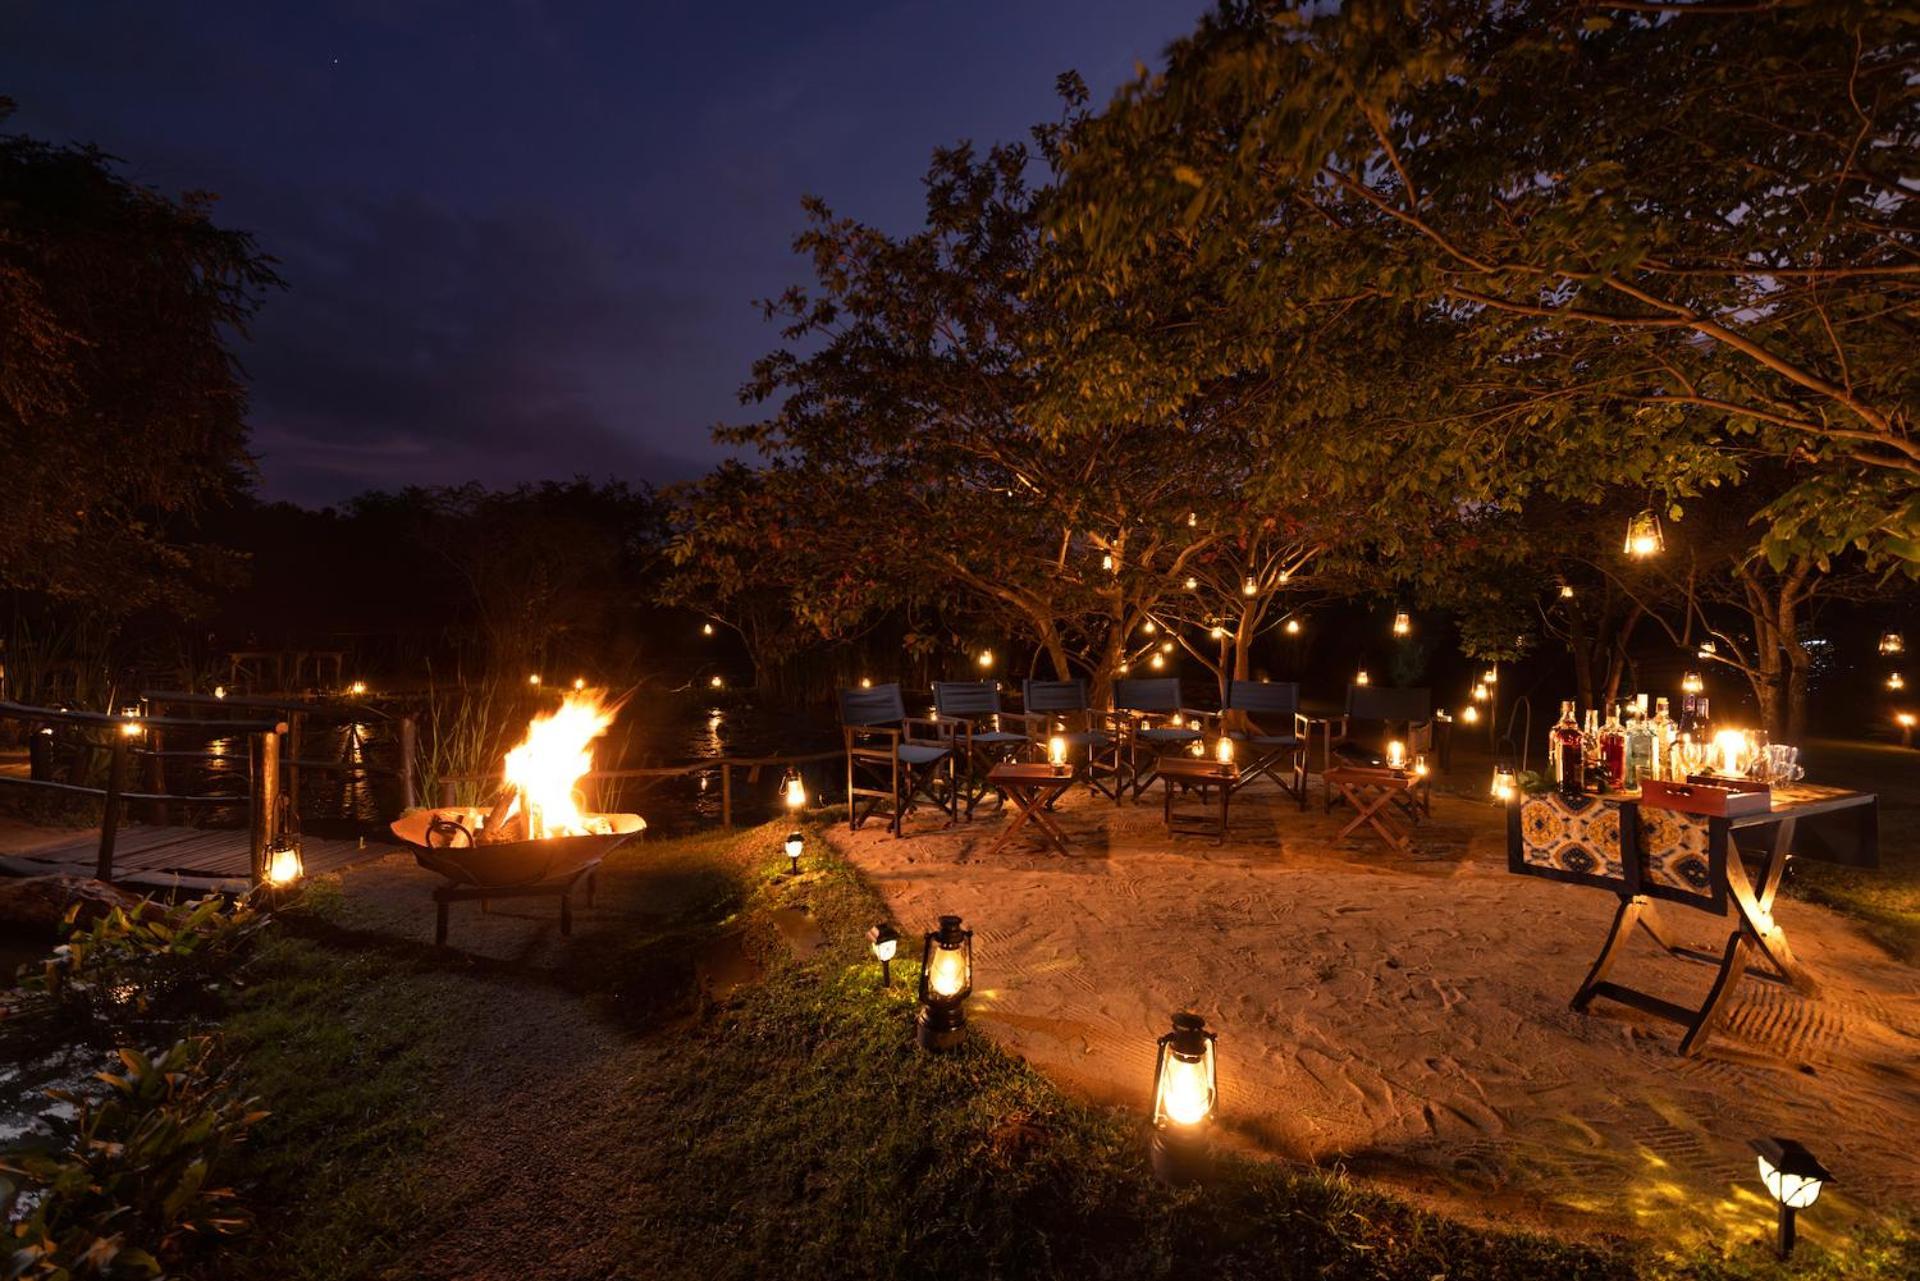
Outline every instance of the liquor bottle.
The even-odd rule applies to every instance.
[[[1625,728],[1627,741],[1625,786],[1630,789],[1640,786],[1642,780],[1652,775],[1656,740],[1652,722],[1639,705],[1631,706],[1628,722]]]
[[[1586,711],[1582,736],[1583,756],[1587,789],[1593,791],[1606,791],[1601,759],[1601,729],[1598,708],[1590,708]]]
[[[1652,758],[1653,777],[1657,779],[1669,779],[1673,777],[1671,766],[1671,753],[1677,737],[1677,728],[1669,714],[1669,699],[1662,697],[1656,700],[1654,716],[1651,723],[1651,728],[1654,738]]]
[[[1713,733],[1708,697],[1701,696],[1696,699],[1694,723],[1692,729],[1694,740],[1701,743],[1712,743]]]
[[[1619,705],[1615,704],[1613,712],[1600,733],[1601,765],[1607,790],[1614,791],[1622,790],[1626,784],[1627,766],[1627,739],[1625,729],[1622,723]]]
[[[1552,731],[1553,745],[1552,757],[1558,789],[1564,797],[1579,797],[1584,795],[1585,757],[1583,739],[1576,717],[1576,703],[1571,700],[1563,701],[1561,720]]]

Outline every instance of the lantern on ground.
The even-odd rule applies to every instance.
[[[1699,694],[1704,688],[1704,683],[1702,677],[1697,672],[1687,672],[1683,674],[1682,685],[1683,694]]]
[[[1067,764],[1067,755],[1068,745],[1066,739],[1059,735],[1054,735],[1048,741],[1048,755],[1049,763],[1057,770],[1064,769]]]
[[[356,697],[364,696],[368,691],[368,687],[365,681],[361,680],[355,680],[349,687],[349,693]]]
[[[1218,1097],[1215,1037],[1199,1014],[1184,1011],[1172,1015],[1172,1030],[1158,1038],[1153,1098],[1151,1159],[1156,1176],[1168,1184],[1190,1183],[1206,1175],[1209,1165],[1206,1135]]]
[[[1626,555],[1638,559],[1649,558],[1664,552],[1664,537],[1659,516],[1653,509],[1649,508],[1641,511],[1630,520],[1622,549]]]
[[[1370,676],[1366,669],[1362,668],[1356,673],[1354,684],[1362,686],[1370,685]]]
[[[1296,636],[1300,634],[1302,626],[1298,618],[1289,618],[1284,625],[1284,630],[1287,635]]]
[[[917,1020],[917,1039],[923,1049],[948,1050],[961,1043],[965,1029],[964,1003],[972,988],[972,932],[962,928],[960,916],[944,915],[939,918],[939,929],[925,933],[919,989],[920,1008]]]
[[[1409,613],[1403,611],[1395,613],[1392,624],[1392,634],[1398,637],[1405,637],[1411,634],[1411,621]]]
[[[1504,805],[1510,802],[1518,792],[1514,770],[1510,766],[1500,765],[1494,768],[1490,792],[1495,802]]]
[[[1878,644],[1878,652],[1882,655],[1897,655],[1904,652],[1904,635],[1897,631],[1888,631],[1881,634]]]
[[[795,767],[787,767],[782,779],[781,790],[784,803],[789,812],[798,812],[806,807],[808,799],[803,780]]]
[[[297,836],[287,835],[277,839],[266,849],[264,874],[266,883],[272,890],[284,890],[296,885],[303,877],[304,870],[301,848]]]
[[[1813,1204],[1832,1175],[1811,1152],[1796,1140],[1771,1137],[1751,1140],[1750,1145],[1756,1153],[1760,1179],[1779,1206],[1777,1250],[1781,1259],[1789,1256],[1795,1244],[1795,1214]]]
[[[783,849],[790,862],[789,874],[797,876],[799,869],[799,860],[804,850],[804,834],[797,829],[789,833],[785,840]]]
[[[881,922],[870,928],[867,935],[872,953],[881,965],[881,987],[890,988],[890,963],[897,952],[899,934],[888,922]]]

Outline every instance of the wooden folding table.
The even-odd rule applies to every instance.
[[[1040,831],[1043,850],[1049,843],[1060,855],[1069,856],[1071,852],[1065,835],[1048,809],[1074,784],[1074,772],[1067,768],[1057,768],[1047,763],[1004,763],[992,766],[987,775],[989,784],[1002,792],[1013,802],[1014,811],[1005,828],[987,851],[989,855],[996,853],[1031,821]]]
[[[1169,755],[1160,759],[1159,776],[1165,787],[1163,802],[1163,820],[1170,835],[1187,834],[1214,836],[1217,844],[1225,844],[1229,827],[1230,800],[1240,778],[1234,765],[1208,758],[1178,757]],[[1182,813],[1175,810],[1175,793],[1197,792],[1204,808],[1201,813]]]
[[[1326,807],[1330,812],[1333,788],[1355,809],[1355,817],[1337,834],[1343,838],[1366,824],[1392,849],[1404,853],[1408,848],[1412,825],[1418,818],[1417,789],[1423,781],[1410,772],[1380,767],[1338,765],[1326,770],[1322,776],[1328,788]],[[1408,826],[1403,829],[1396,821],[1396,808],[1408,815]]]

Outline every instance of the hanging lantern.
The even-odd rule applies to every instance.
[[[122,736],[130,739],[138,737],[144,732],[144,726],[141,721],[137,709],[123,709],[123,719],[120,725],[120,731]]]
[[[724,687],[724,681],[722,675],[716,674],[710,677],[709,684],[710,688],[715,689],[720,689]]]
[[[1509,766],[1499,765],[1494,768],[1490,792],[1496,803],[1505,804],[1511,801],[1518,792],[1514,770]]]
[[[977,656],[977,665],[983,670],[988,670],[993,667],[995,660],[994,652],[990,649],[984,649]]]
[[[1188,576],[1184,581],[1184,586],[1186,590],[1191,591],[1196,590],[1199,584],[1197,578],[1193,576]]]
[[[1278,573],[1277,578],[1278,583],[1283,586],[1289,583],[1291,576],[1291,571],[1283,569]]]
[[[1405,637],[1411,634],[1411,619],[1409,613],[1403,611],[1395,613],[1392,624],[1392,634],[1399,637]]]
[[[1370,676],[1367,670],[1363,668],[1357,672],[1354,684],[1362,686],[1370,685]]]
[[[284,835],[274,841],[266,851],[265,878],[269,887],[276,890],[285,889],[298,883],[303,877],[303,860],[298,836]]]
[[[712,622],[707,622],[702,625],[701,631],[703,636],[710,637],[714,635],[715,630]]]
[[[1704,681],[1698,673],[1689,671],[1683,674],[1682,685],[1683,694],[1696,694],[1702,692],[1704,688]]]
[[[791,812],[797,812],[806,808],[808,797],[802,778],[796,768],[790,766],[783,775],[781,789],[786,808]]]
[[[1048,748],[1048,756],[1050,764],[1057,770],[1066,769],[1068,747],[1067,740],[1062,735],[1054,735],[1049,739]]]
[[[1878,652],[1882,655],[1897,655],[1904,652],[1904,635],[1897,631],[1888,631],[1881,634],[1878,644]]]
[[[1573,599],[1575,596],[1575,588],[1570,584],[1561,584],[1558,591],[1560,599]]]
[[[1169,640],[1162,642],[1160,648],[1162,653],[1169,654],[1173,652],[1175,646],[1173,641]]]
[[[1894,691],[1904,690],[1904,678],[1902,673],[1896,671],[1889,674],[1886,681],[1887,689]]]
[[[1249,576],[1243,581],[1242,590],[1243,596],[1252,597],[1258,595],[1259,587],[1255,577]]]
[[[1469,703],[1461,710],[1461,721],[1466,724],[1477,724],[1479,717],[1479,709],[1473,703]]]
[[[1490,686],[1497,684],[1499,677],[1497,667],[1489,667],[1483,674],[1481,678],[1481,683],[1485,685]]]
[[[799,871],[799,860],[804,850],[804,834],[797,829],[789,833],[784,842],[784,852],[790,861],[789,875],[797,876]]]
[[[961,1043],[965,1029],[964,1003],[972,988],[972,932],[962,928],[959,916],[944,915],[939,918],[939,929],[925,933],[919,989],[920,1008],[917,1020],[918,1040],[923,1049],[947,1050]]]
[[[1489,697],[1489,691],[1485,683],[1476,683],[1471,689],[1471,699],[1475,702],[1486,702]]]
[[[1649,507],[1630,519],[1623,545],[1623,553],[1638,559],[1645,559],[1664,552],[1664,538],[1660,520],[1657,513]]]
[[[227,688],[223,685],[216,685],[213,691],[213,696],[219,700],[224,700],[227,695]]]
[[[881,988],[890,988],[890,961],[896,956],[899,936],[895,928],[885,921],[870,928],[867,935],[872,953],[881,965]]]
[[[1211,638],[1218,640],[1223,639],[1227,636],[1227,632],[1224,626],[1217,624],[1211,627],[1209,634]]]
[[[1109,553],[1103,555],[1100,568],[1104,571],[1111,572],[1115,570],[1115,561],[1113,556]]]
[[[528,678],[528,683],[530,687],[539,687],[542,683],[542,677],[538,674],[531,674]]]
[[[1796,1140],[1782,1138],[1763,1138],[1750,1141],[1750,1147],[1756,1152],[1759,1175],[1768,1192],[1779,1205],[1777,1252],[1782,1259],[1790,1256],[1795,1243],[1795,1216],[1798,1210],[1810,1207],[1818,1198],[1826,1181],[1831,1181],[1832,1175],[1812,1153]]]
[[[1153,1094],[1151,1159],[1156,1176],[1166,1183],[1191,1183],[1208,1173],[1206,1129],[1214,1114],[1218,1093],[1215,1034],[1207,1029],[1203,1016],[1185,1011],[1172,1015],[1172,1030],[1158,1038]]]
[[[1154,634],[1157,630],[1157,625],[1153,620],[1149,619],[1142,624],[1142,629],[1143,633],[1150,636]]]
[[[1300,634],[1302,629],[1301,623],[1298,618],[1288,618],[1284,626],[1284,630],[1287,635],[1296,636]]]
[[[1191,510],[1187,516],[1187,525],[1191,528],[1197,526],[1197,512]]]
[[[861,689],[872,689],[872,681],[870,677],[861,677],[859,683]]]
[[[1165,665],[1165,660],[1163,655],[1156,651],[1151,657],[1150,662],[1150,666],[1152,670],[1158,671],[1163,669]]]

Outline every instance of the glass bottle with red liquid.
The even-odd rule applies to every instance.
[[[1627,764],[1627,735],[1621,718],[1620,707],[1616,703],[1612,714],[1600,734],[1600,761],[1605,790],[1616,792],[1623,790],[1626,782]]]
[[[1576,701],[1563,701],[1561,719],[1552,732],[1552,756],[1558,789],[1565,797],[1580,797],[1585,795],[1585,765],[1584,740],[1576,715]]]

